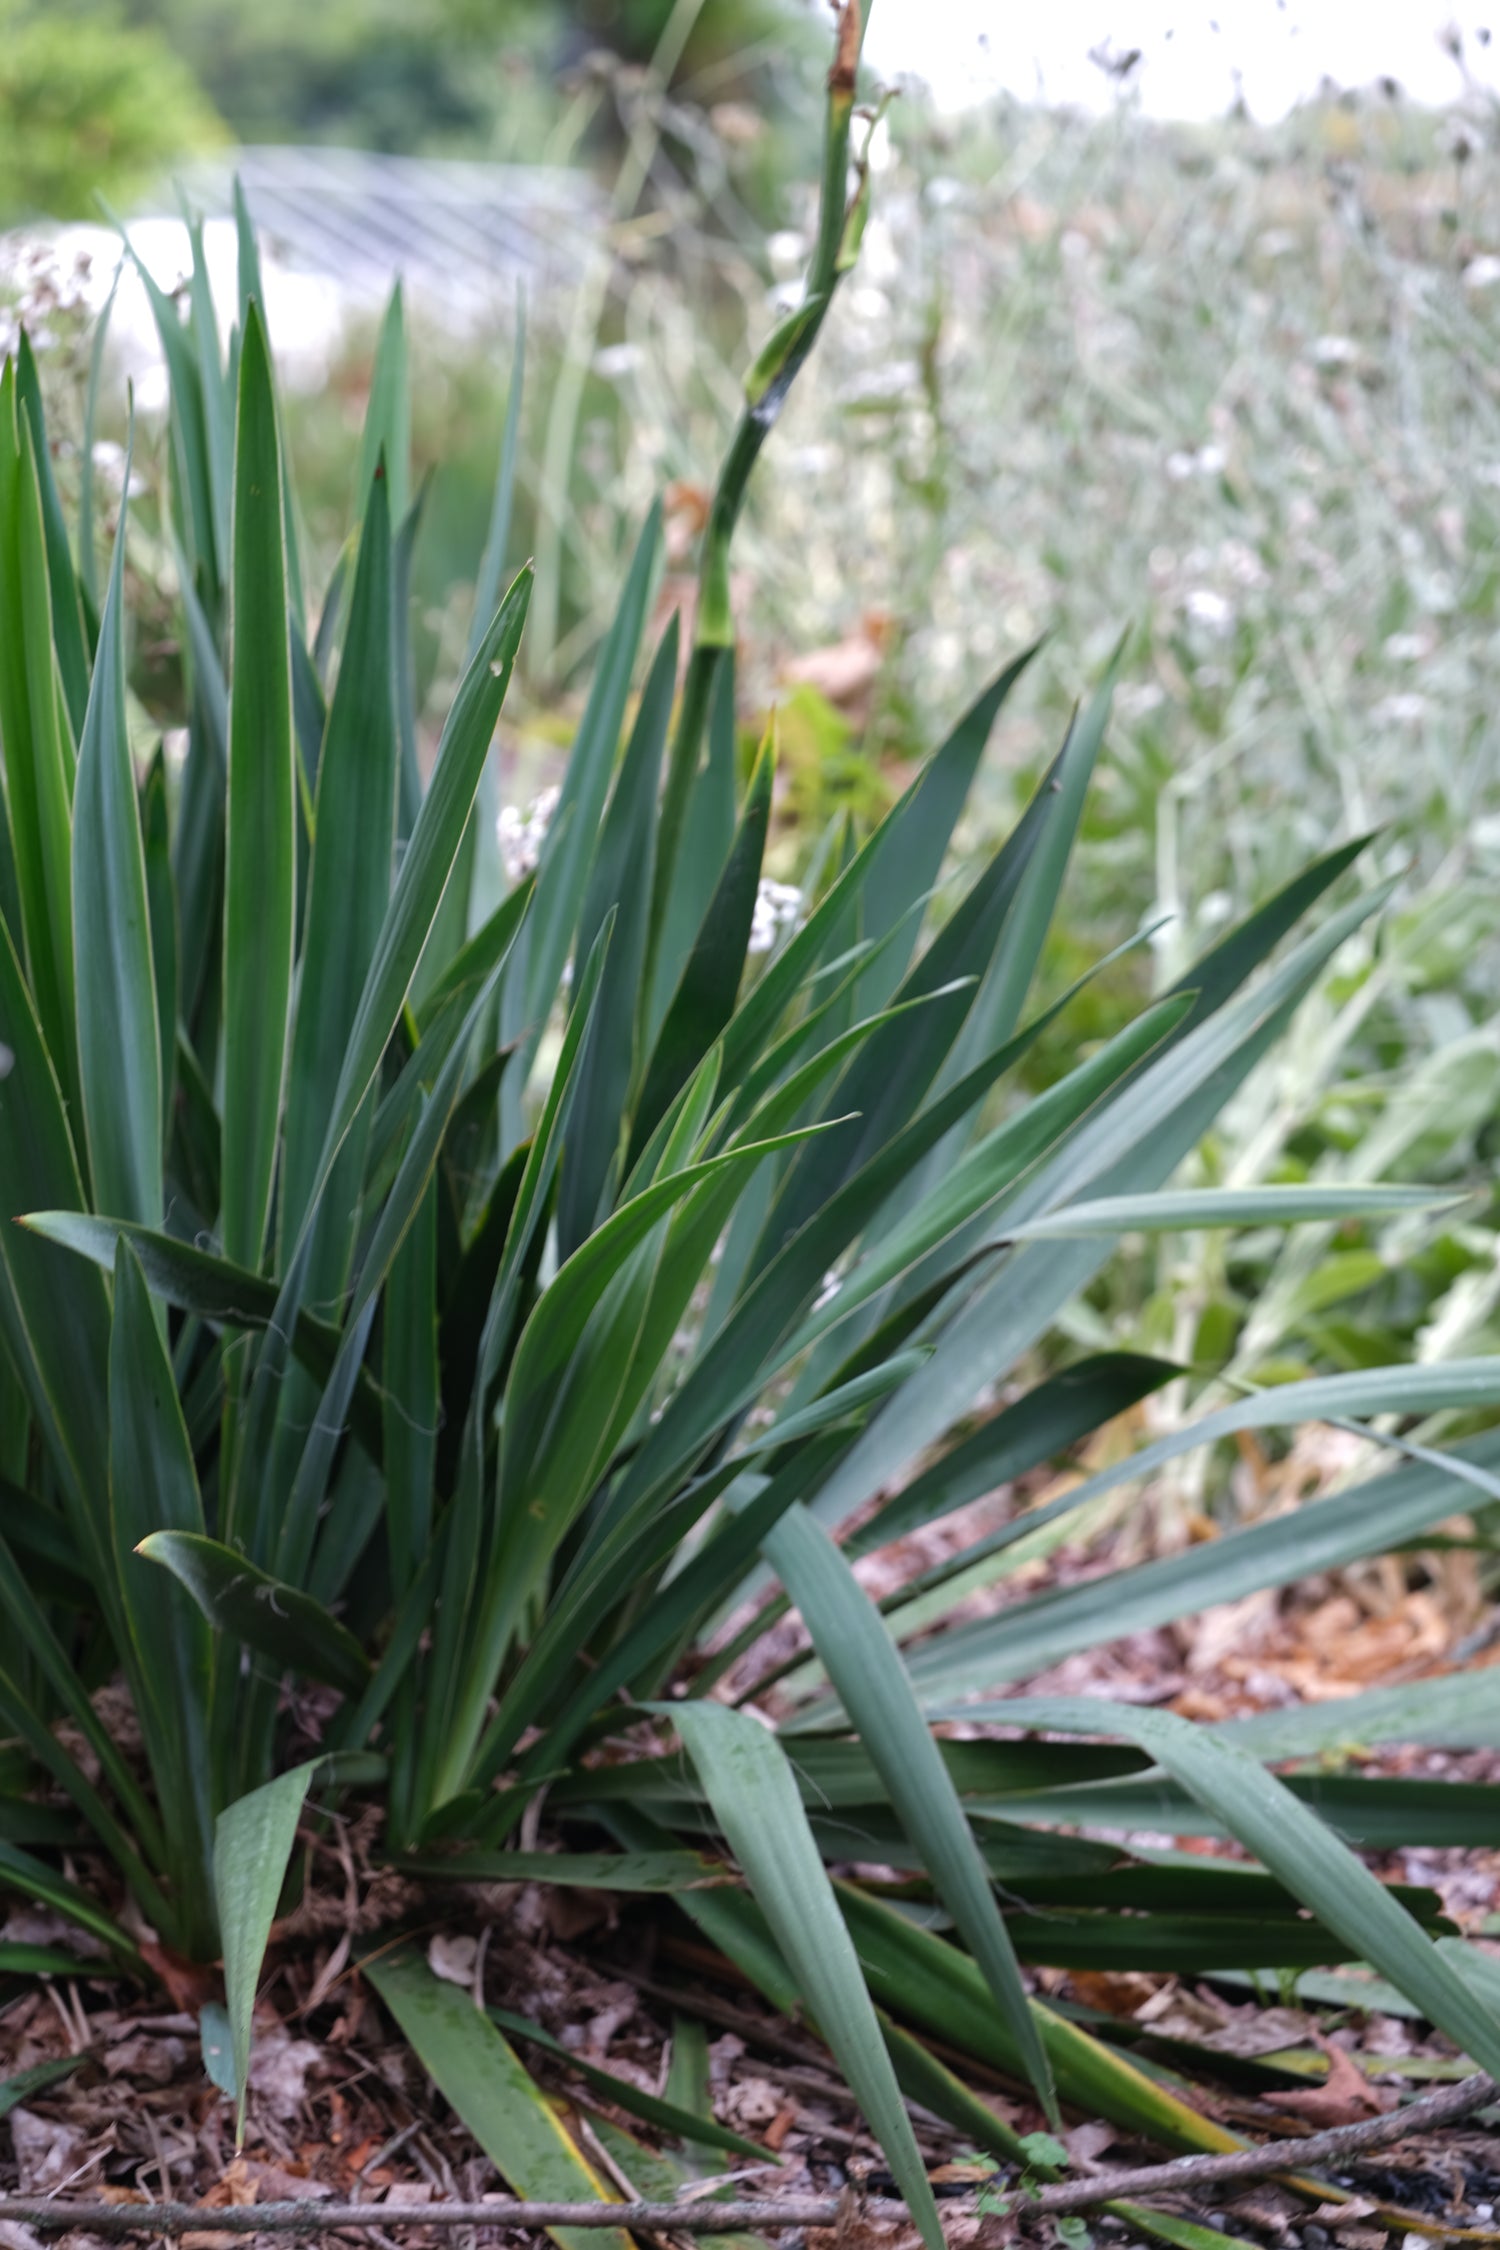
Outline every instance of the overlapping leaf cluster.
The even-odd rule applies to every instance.
[[[655,515],[642,532],[535,873],[475,917],[475,799],[527,612],[526,572],[499,598],[516,430],[514,393],[468,663],[426,782],[417,763],[405,596],[418,510],[407,506],[400,303],[385,330],[347,556],[311,627],[248,222],[227,365],[200,256],[185,319],[156,301],[172,378],[172,514],[192,696],[185,759],[136,767],[129,730],[123,520],[97,611],[88,525],[73,560],[26,349],[0,383],[0,1202],[26,1222],[0,1232],[0,1602],[5,1614],[0,1879],[86,1924],[130,1967],[141,1921],[179,1954],[224,1961],[241,2086],[256,1973],[308,1788],[376,1790],[404,1864],[482,1879],[540,1871],[516,1829],[542,1790],[567,1850],[546,1872],[677,1899],[778,2003],[805,2007],[837,2054],[927,2232],[936,2226],[901,2090],[1004,2149],[1008,2133],[931,2050],[933,2032],[1039,2089],[1182,2146],[1216,2137],[1168,2092],[1025,1991],[1018,1961],[1246,1969],[1369,1959],[1491,2069],[1500,2061],[1496,2018],[1430,1934],[1436,1902],[1384,1891],[1334,1834],[1434,1839],[1494,1833],[1495,1792],[1281,1783],[1262,1761],[1342,1737],[1336,1728],[1232,1745],[1168,1718],[1070,1702],[1006,1703],[1008,1728],[1123,1736],[1125,1745],[940,1740],[932,1725],[1075,1649],[1412,1538],[1500,1472],[1500,1437],[1409,1460],[1376,1482],[1175,1557],[932,1634],[957,1595],[1005,1575],[1015,1543],[1092,1497],[1071,1492],[873,1606],[852,1561],[1053,1458],[1169,1377],[1165,1363],[1107,1354],[1016,1390],[1057,1315],[1130,1229],[1355,1217],[1414,1200],[1405,1189],[1268,1189],[1217,1200],[1164,1185],[1380,892],[1325,906],[1355,847],[1302,871],[1125,1031],[1033,1101],[1014,1096],[1015,1067],[1062,1007],[1029,997],[1105,725],[1109,686],[1081,713],[1012,835],[963,885],[945,875],[953,831],[1024,656],[978,698],[876,832],[827,839],[800,924],[767,956],[749,950],[774,787],[771,748],[739,784],[725,559],[747,477],[857,242],[863,186],[848,203],[854,10],[830,85],[824,216],[803,305],[757,363],[708,530],[695,635],[680,693],[678,622],[644,648],[661,546]],[[1301,1416],[1496,1404],[1500,1375],[1485,1362],[1311,1384],[1245,1403],[1188,1438]],[[726,1639],[724,1622],[773,1575],[803,1616],[816,1657],[780,1680],[781,1738],[708,1693],[767,1622]],[[1152,1863],[1053,1829],[1201,1822],[1237,1833],[1267,1869]],[[409,1961],[371,1970],[462,2106],[472,2039]],[[1358,1723],[1470,1739],[1478,1705],[1446,1684]],[[920,1878],[922,1918],[827,1870],[875,1858]],[[128,1684],[140,1752],[94,1703],[115,1675]],[[110,1874],[85,1891],[59,1870],[81,1843]],[[952,1428],[996,1384],[1010,1401],[955,1444]],[[722,1838],[749,1886],[703,1887]]]

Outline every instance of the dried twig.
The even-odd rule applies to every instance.
[[[18,2198],[0,2198],[0,2219],[57,2232],[77,2228],[108,2238],[144,2233],[172,2236],[188,2233],[303,2235],[415,2226],[447,2230],[480,2226],[537,2231],[554,2227],[661,2230],[698,2234],[732,2232],[747,2227],[800,2227],[833,2225],[841,2206],[838,2198],[793,2198],[736,2203],[648,2202],[535,2203],[498,2196],[484,2201],[416,2204],[341,2204],[311,2199],[219,2208],[180,2203],[101,2204]],[[870,2205],[873,2212],[905,2217],[905,2205]]]
[[[1124,2197],[1134,2198],[1282,2172],[1302,2173],[1311,2165],[1323,2166],[1458,2120],[1496,2098],[1500,2086],[1486,2074],[1475,2074],[1396,2110],[1299,2138],[1268,2142],[1231,2151],[1184,2157],[1149,2167],[1098,2173],[1087,2179],[1069,2179],[1037,2190],[1028,2207],[1058,2213],[1076,2211]]]
[[[52,2231],[82,2229],[100,2236],[199,2233],[303,2235],[412,2226],[441,2229],[495,2227],[536,2231],[558,2227],[660,2231],[695,2235],[833,2226],[850,2206],[846,2197],[792,2197],[725,2202],[534,2202],[498,2196],[479,2201],[402,2206],[334,2203],[312,2199],[220,2208],[188,2203],[117,2204],[0,2197],[0,2220]],[[1394,2111],[1321,2133],[1038,2187],[1024,2197],[1027,2209],[1060,2214],[1113,2202],[1328,2164],[1456,2121],[1500,2096],[1496,2080],[1478,2073]],[[871,2199],[861,2209],[876,2223],[897,2223],[907,2216],[903,2203]],[[953,2215],[974,2216],[970,2207],[948,2204]]]

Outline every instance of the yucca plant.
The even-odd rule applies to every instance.
[[[865,186],[849,159],[859,32],[850,0],[829,87],[821,222],[804,300],[758,361],[710,516],[684,684],[675,619],[636,676],[660,558],[657,517],[644,527],[534,869],[478,915],[476,796],[525,622],[527,572],[498,600],[518,421],[513,393],[469,660],[423,786],[405,616],[411,546],[400,300],[386,325],[359,469],[360,520],[310,631],[250,229],[241,212],[240,312],[225,365],[200,256],[184,321],[156,299],[172,380],[170,507],[191,698],[183,763],[133,756],[122,518],[97,614],[88,517],[73,561],[27,350],[0,382],[0,1042],[0,1196],[25,1222],[0,1234],[4,1784],[0,1880],[93,1931],[124,1970],[222,1958],[241,2091],[257,1974],[310,1790],[376,1793],[399,1864],[447,1881],[532,1876],[675,1899],[778,2005],[806,2008],[845,2071],[930,2242],[940,2238],[902,2092],[1004,2153],[1015,2138],[932,2050],[931,2033],[1059,2101],[1189,2148],[1226,2138],[1161,2084],[1028,1994],[1019,1963],[1256,1969],[1367,1959],[1488,2068],[1500,2063],[1500,2022],[1438,1941],[1431,1893],[1392,1894],[1337,1837],[1493,1837],[1500,1792],[1272,1778],[1265,1760],[1408,1729],[1459,1742],[1482,1721],[1464,1682],[1219,1737],[1161,1714],[1062,1700],[998,1705],[1005,1730],[1120,1737],[1116,1744],[942,1739],[933,1726],[1072,1649],[1409,1539],[1497,1482],[1500,1436],[1408,1460],[1377,1482],[1167,1560],[934,1633],[958,1594],[994,1581],[1149,1453],[1005,1527],[876,1609],[854,1560],[1064,1452],[1175,1373],[1167,1363],[1114,1353],[1046,1369],[1048,1332],[1126,1230],[1378,1215],[1422,1200],[1417,1191],[1348,1186],[1174,1194],[1169,1177],[1383,890],[1358,895],[1279,951],[1358,855],[1340,848],[1295,877],[1118,1036],[1029,1103],[1014,1096],[1015,1069],[1070,996],[1027,1006],[1106,720],[1109,682],[1078,717],[1011,836],[966,883],[945,876],[954,828],[1025,654],[981,694],[874,834],[818,843],[794,927],[762,893],[775,744],[738,775],[727,551],[750,471],[858,244]],[[367,1972],[508,2177],[534,2193],[603,2192],[568,2143],[524,2128],[538,2094],[497,2029],[410,1955],[384,1951]],[[1322,1381],[1247,1400],[1172,1443],[1305,1416],[1500,1403],[1500,1373],[1488,1362]],[[1263,1864],[1162,1864],[1056,1830],[1137,1824],[1225,1827]],[[743,1690],[780,1732],[713,1692],[790,1602],[814,1652]],[[910,1900],[827,1872],[872,1858],[914,1876]],[[117,1678],[128,1688],[140,1748],[97,1704]],[[1008,1403],[952,1437],[982,1392],[1004,1382]]]

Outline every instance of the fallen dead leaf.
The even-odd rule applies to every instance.
[[[108,1960],[108,1950],[102,1941],[50,1908],[28,1904],[12,1907],[0,1928],[0,1941],[54,1948],[71,1953],[81,1959]]]
[[[798,2113],[794,2104],[786,2103],[760,2135],[763,2145],[775,2152],[779,2153],[788,2134],[797,2122]]]
[[[1159,2028],[1165,2035],[1197,2038],[1222,2030],[1230,2018],[1226,2008],[1175,1982],[1167,1982],[1134,2011],[1134,2020],[1143,2025]]]
[[[1284,2238],[1289,2230],[1294,2213],[1288,2199],[1281,2203],[1274,2199],[1278,2191],[1265,2189],[1255,2195],[1236,2198],[1232,2207],[1234,2218],[1279,2239]]]
[[[1275,1623],[1280,1596],[1279,1589],[1264,1589],[1229,1603],[1211,1606],[1178,1629],[1184,1643],[1186,1668],[1190,1675],[1199,1675],[1214,1670],[1227,1654],[1257,1649]]]
[[[597,2006],[583,2025],[583,2050],[589,2058],[602,2063],[608,2056],[615,2038],[634,2018],[637,2012],[637,1996],[631,1987],[618,1984],[606,1984],[599,1987],[594,1996],[602,2005]],[[565,2044],[573,2045],[572,2038],[565,2038]]]
[[[439,1934],[432,1938],[427,1949],[428,1965],[434,1975],[443,1980],[467,1988],[472,1988],[478,1951],[478,1940],[475,1936]]]
[[[806,2238],[808,2250],[920,2250],[921,2238],[914,2227],[907,2225],[880,2225],[871,2220],[856,2203],[851,2202],[847,2218],[843,2216],[835,2227],[826,2229],[808,2228]]]
[[[144,1960],[160,1980],[176,2008],[195,2017],[205,2004],[222,1997],[220,1981],[216,1972],[200,1964],[189,1962],[155,1940],[144,1939],[139,1942],[139,1950]]]
[[[763,2078],[749,2077],[734,2081],[716,2105],[720,2119],[734,2129],[744,2131],[769,2125],[778,2115],[782,2106],[782,2096],[776,2087]]]
[[[278,2022],[257,2030],[248,2076],[249,2089],[273,2116],[286,2120],[296,2115],[306,2101],[308,2076],[322,2068],[324,2061],[323,2049],[309,2040],[296,2039]]]
[[[8,2115],[18,2170],[20,2191],[26,2195],[43,2194],[54,2189],[75,2170],[87,2137],[82,2128],[35,2113],[19,2104]]]
[[[547,1889],[544,1902],[544,1919],[550,1934],[562,1944],[571,1944],[591,1930],[601,1927],[612,1927],[617,1919],[617,1909],[612,1898],[603,1893],[551,1886]]]
[[[256,2201],[255,2179],[248,2161],[242,2156],[236,2156],[222,2172],[218,2181],[211,2186],[201,2200],[203,2208],[247,2207]]]
[[[1101,2120],[1086,2120],[1063,2135],[1064,2144],[1073,2163],[1086,2170],[1095,2164],[1100,2156],[1117,2142],[1120,2136],[1113,2126]]]
[[[163,2086],[173,2083],[180,2073],[189,2052],[186,2040],[176,2036],[154,2037],[141,2029],[107,2046],[102,2058],[103,2068],[110,2078],[126,2076],[134,2083]]]
[[[1300,2117],[1318,2129],[1356,2123],[1390,2108],[1396,2099],[1394,2092],[1374,2087],[1346,2050],[1320,2038],[1318,2042],[1329,2059],[1327,2078],[1318,2086],[1276,2096],[1277,2106]]]
[[[1077,1999],[1085,2005],[1117,2017],[1135,2017],[1139,2011],[1155,1999],[1162,1986],[1159,1978],[1140,1974],[1074,1970],[1069,1973],[1069,1982]]]
[[[326,2198],[335,2192],[331,2184],[309,2176],[305,2167],[291,2168],[275,2164],[252,2161],[251,2168],[254,2178],[256,2202]]]

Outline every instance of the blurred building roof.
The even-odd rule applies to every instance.
[[[230,158],[196,165],[183,178],[190,201],[207,213],[230,211],[233,181],[238,175],[257,231],[285,264],[334,280],[347,296],[381,299],[399,274],[411,295],[434,300],[454,323],[481,320],[513,302],[519,282],[535,287],[573,282],[604,216],[604,200],[588,175],[575,170],[393,156],[352,149],[292,146],[239,148]]]

